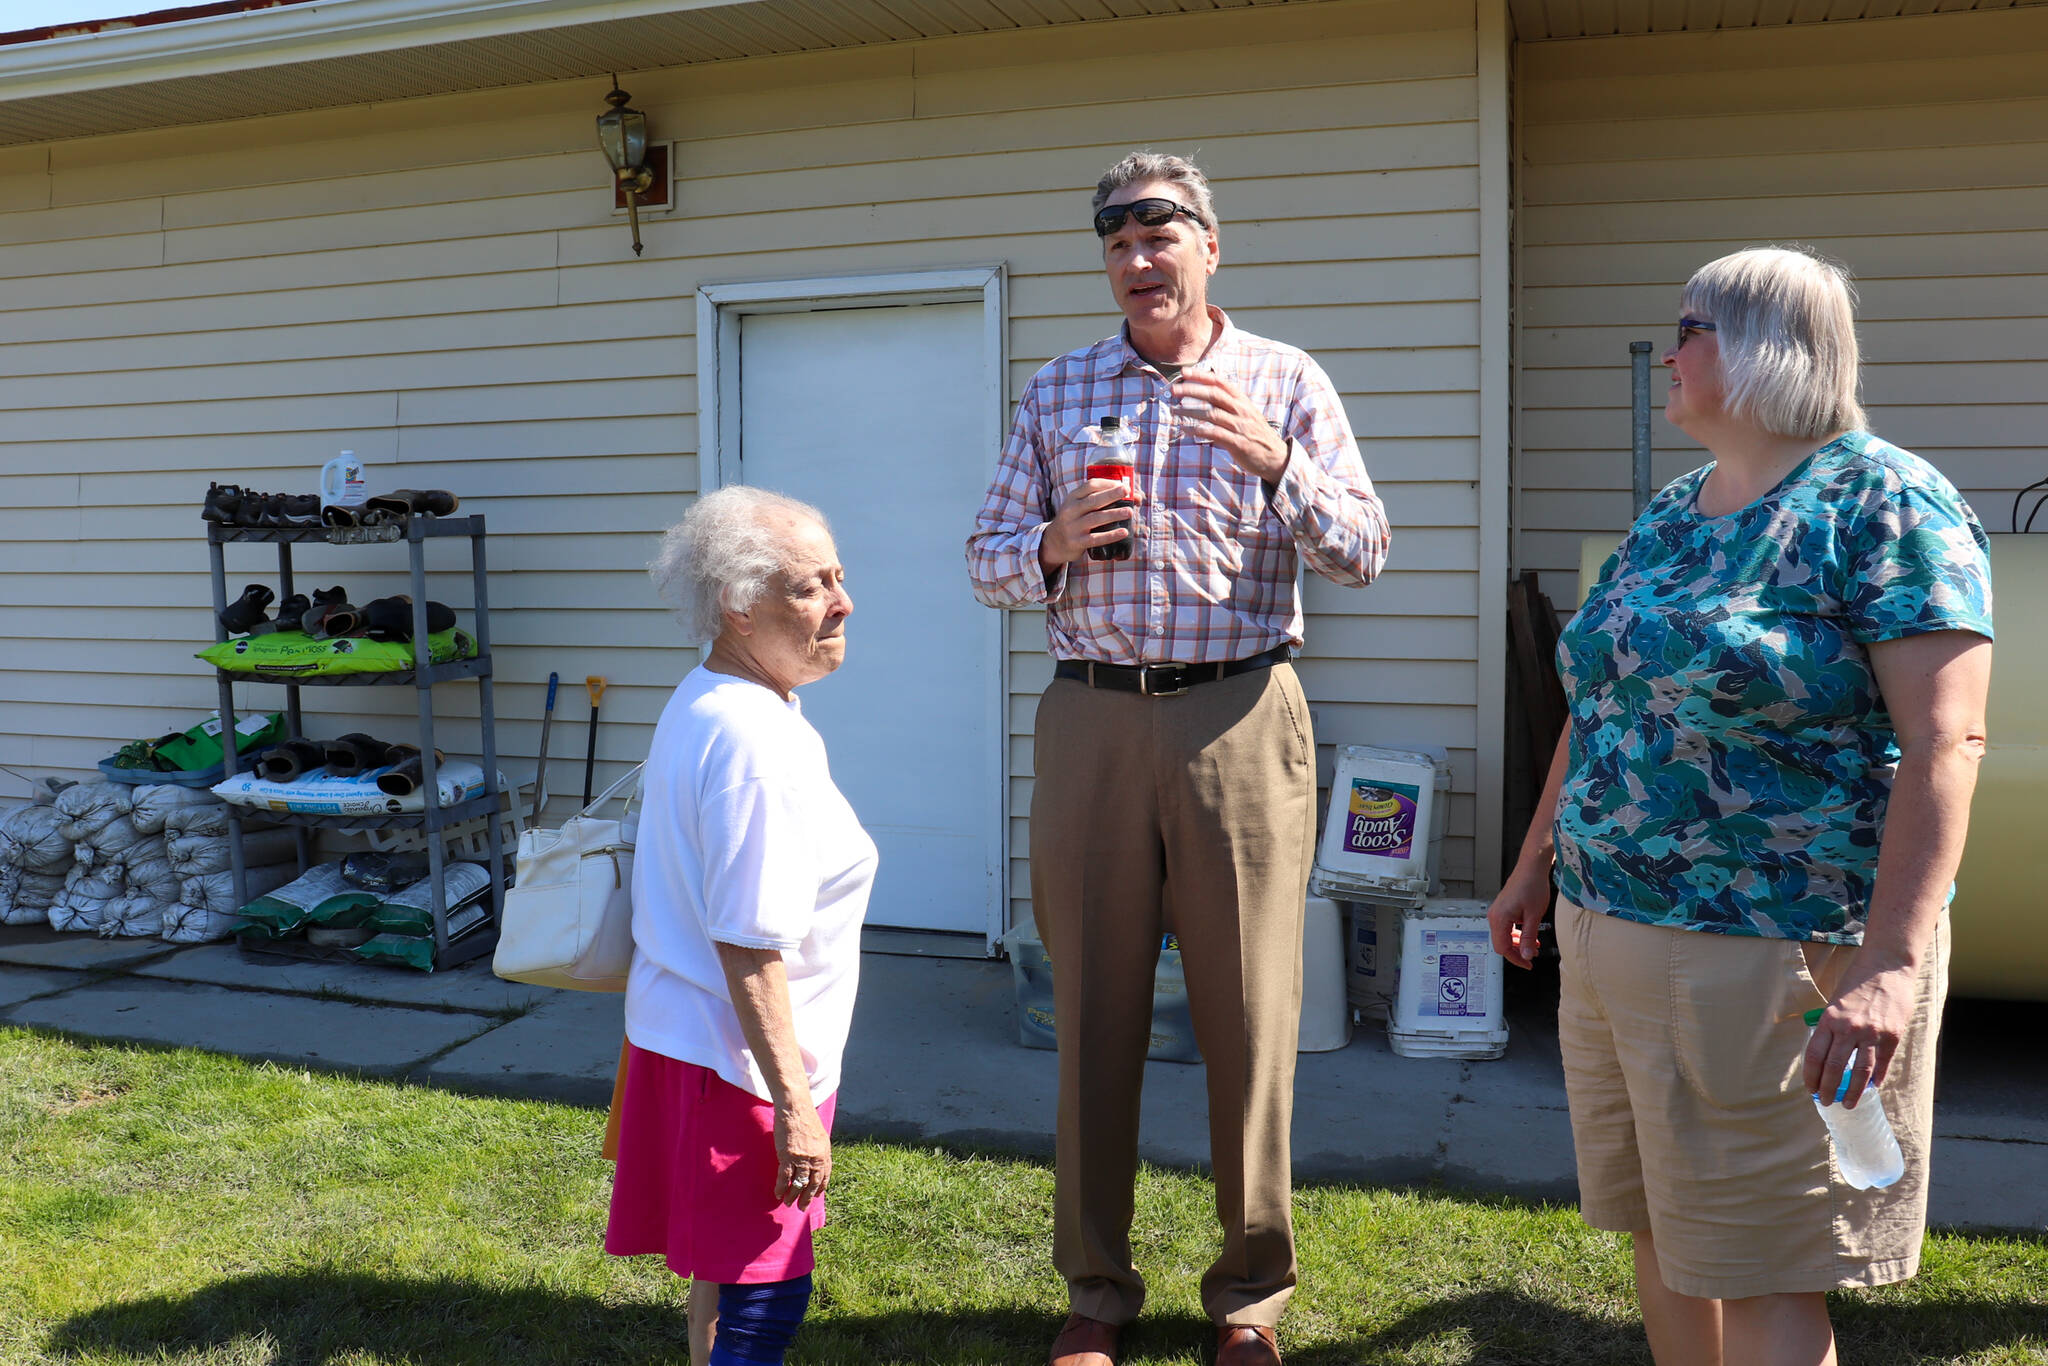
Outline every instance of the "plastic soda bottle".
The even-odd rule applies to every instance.
[[[1097,443],[1100,448],[1087,467],[1087,478],[1115,480],[1122,483],[1135,493],[1135,456],[1133,435],[1114,414],[1099,418]],[[1134,537],[1128,536],[1123,540],[1107,545],[1089,547],[1090,559],[1101,561],[1119,561],[1131,559]],[[1109,505],[1113,509],[1136,508],[1131,499],[1121,499]],[[1134,519],[1126,518],[1123,524],[1135,534]]]
[[[1812,1098],[1829,1131],[1838,1168],[1847,1184],[1857,1189],[1885,1188],[1895,1183],[1904,1173],[1904,1158],[1875,1086],[1869,1085],[1853,1110],[1839,1103],[1848,1095],[1855,1058],[1853,1052],[1836,1095],[1830,1102],[1817,1093]],[[1803,1016],[1810,1029],[1817,1024],[1825,1008],[1815,1008]]]

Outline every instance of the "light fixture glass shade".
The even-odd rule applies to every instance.
[[[646,159],[647,133],[646,117],[643,113],[625,106],[630,95],[616,88],[605,98],[614,106],[596,118],[600,145],[616,173],[643,167]]]

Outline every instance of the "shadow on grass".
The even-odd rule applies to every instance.
[[[1436,1301],[1377,1331],[1342,1342],[1308,1346],[1287,1355],[1296,1366],[1328,1366],[1416,1360],[1415,1349],[1431,1346],[1463,1351],[1460,1359],[1500,1366],[1563,1366],[1567,1364],[1648,1363],[1651,1357],[1638,1319],[1617,1321],[1586,1314],[1510,1291],[1484,1291]],[[1842,1360],[1872,1366],[1943,1361],[2017,1344],[2048,1345],[2048,1305],[2030,1299],[1959,1300],[1913,1305],[1876,1304],[1835,1295],[1829,1302]]]
[[[260,1343],[267,1359],[285,1366],[311,1366],[363,1358],[440,1366],[602,1362],[646,1366],[683,1361],[686,1324],[679,1304],[618,1303],[536,1287],[510,1290],[453,1278],[416,1279],[315,1271],[231,1278],[183,1296],[162,1296],[99,1308],[56,1325],[46,1343],[51,1360],[62,1361],[81,1355],[159,1361],[168,1356],[236,1352],[238,1344]],[[1461,1360],[1515,1366],[1646,1362],[1649,1358],[1639,1324],[1596,1317],[1510,1291],[1486,1291],[1441,1299],[1377,1330],[1336,1341],[1291,1341],[1288,1360],[1302,1366],[1408,1361],[1450,1350]],[[997,1366],[998,1362],[1036,1366],[1058,1326],[1058,1315],[1023,1308],[841,1315],[825,1300],[817,1304],[798,1341],[795,1359],[830,1366]],[[1845,1360],[1888,1364],[1950,1359],[2004,1346],[2048,1342],[2048,1306],[2033,1300],[1958,1300],[1907,1306],[1838,1299],[1833,1306]],[[1213,1330],[1200,1318],[1181,1314],[1145,1316],[1126,1334],[1124,1360],[1135,1363],[1207,1361]]]

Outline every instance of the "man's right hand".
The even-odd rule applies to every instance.
[[[1049,580],[1068,564],[1083,557],[1091,547],[1110,545],[1130,537],[1129,522],[1134,513],[1129,509],[1110,509],[1110,504],[1126,498],[1136,501],[1134,493],[1118,480],[1091,479],[1078,486],[1047,525],[1039,549],[1040,564]]]

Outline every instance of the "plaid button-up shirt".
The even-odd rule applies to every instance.
[[[1226,662],[1302,641],[1303,619],[1296,583],[1297,552],[1317,574],[1347,587],[1369,584],[1384,565],[1391,535],[1334,386],[1305,351],[1237,330],[1212,306],[1220,330],[1207,353],[1183,372],[1210,370],[1233,381],[1291,444],[1285,475],[1272,487],[1239,468],[1226,449],[1197,440],[1177,414],[1169,382],[1130,346],[1127,331],[1050,361],[1027,385],[966,551],[976,598],[993,608],[1044,602],[1052,655],[1118,664]],[[1143,501],[1137,506],[1132,558],[1125,561],[1076,560],[1047,581],[1038,558],[1046,526],[1085,476],[1099,419],[1111,414],[1136,435],[1136,477]]]

